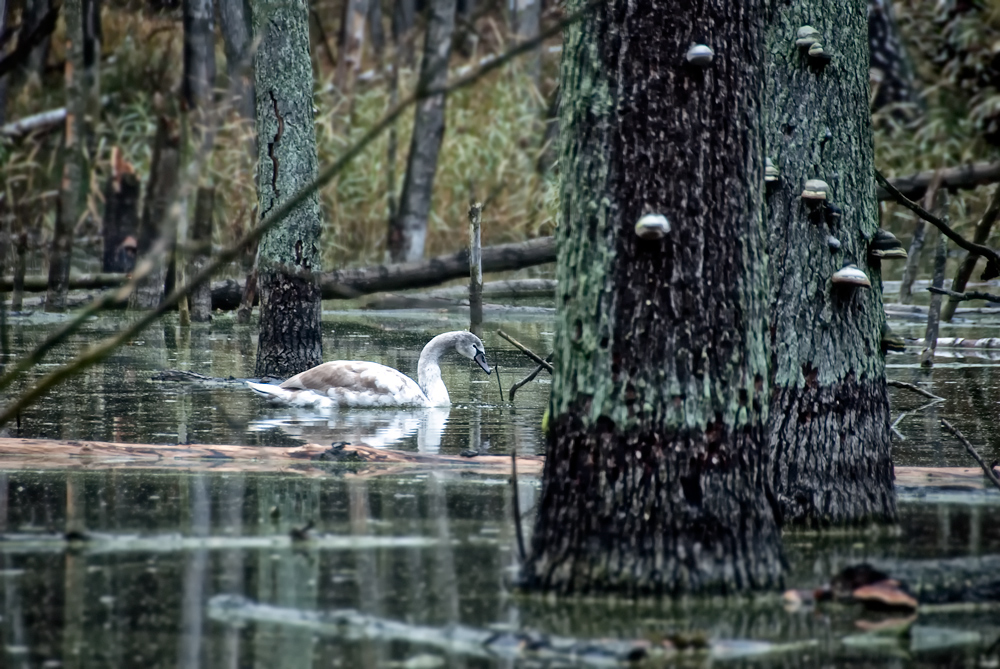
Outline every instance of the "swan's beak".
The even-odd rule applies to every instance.
[[[473,359],[487,374],[491,374],[491,369],[489,365],[486,360],[484,352],[478,351]]]

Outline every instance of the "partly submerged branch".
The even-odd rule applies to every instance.
[[[980,455],[970,442],[966,439],[962,433],[953,426],[945,418],[940,420],[941,425],[960,441],[967,451],[976,461],[982,469],[987,478],[1000,490],[1000,480],[994,472],[992,467],[987,465]]]

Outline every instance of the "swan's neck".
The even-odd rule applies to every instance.
[[[450,406],[450,396],[442,379],[439,362],[442,355],[454,347],[454,333],[446,333],[433,338],[424,348],[418,360],[418,384],[424,392],[432,406]]]

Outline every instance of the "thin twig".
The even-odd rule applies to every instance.
[[[897,380],[889,379],[886,384],[890,386],[902,388],[910,390],[923,396],[936,401],[944,401],[944,398],[937,396],[932,393],[914,384]]]
[[[232,246],[225,249],[184,285],[176,287],[160,304],[114,336],[78,355],[71,361],[42,378],[31,388],[0,414],[0,428],[51,388],[66,379],[101,361],[120,345],[135,336],[202,283],[206,281],[222,266],[232,261],[246,248],[257,241],[315,191],[330,181],[361,153],[412,104],[429,97],[466,87],[520,54],[528,52],[569,25],[579,20],[598,2],[594,0],[579,11],[565,18],[553,27],[534,38],[511,49],[496,59],[439,89],[418,91],[399,103],[388,112],[335,162],[325,169],[315,178],[279,205],[258,225]]]
[[[894,187],[879,171],[875,170],[876,181],[900,204],[936,227],[946,236],[971,254],[981,256],[987,259],[987,265],[982,274],[982,280],[988,280],[1000,276],[1000,256],[993,249],[967,240],[951,228],[946,222],[907,198]]]
[[[502,330],[497,330],[497,334],[517,348],[528,357],[551,373],[553,370],[553,366],[547,361],[516,340],[511,337]]]
[[[1000,303],[1000,295],[993,294],[979,291],[972,291],[958,292],[947,289],[930,286],[926,289],[930,292],[950,297],[953,301],[957,302],[973,300],[982,300],[993,303]]]
[[[535,379],[540,372],[545,368],[539,364],[535,369],[520,381],[513,384],[509,391],[509,401],[513,402],[514,400],[515,394],[518,389]]]
[[[990,481],[1000,490],[1000,480],[992,470],[992,468],[987,465],[979,454],[969,441],[955,428],[946,419],[940,419],[941,424],[946,429],[960,441],[969,453],[978,463]]]

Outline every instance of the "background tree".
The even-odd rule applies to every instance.
[[[253,7],[253,32],[259,43],[255,59],[255,78],[259,156],[257,182],[259,219],[266,218],[274,208],[316,177],[318,167],[313,106],[313,78],[309,42],[308,7],[305,0],[255,0]],[[320,363],[322,358],[320,290],[313,273],[321,270],[319,245],[320,213],[318,194],[314,193],[293,209],[280,225],[266,233],[261,239],[257,257],[260,304],[260,326],[255,375],[288,376]]]
[[[767,154],[780,171],[781,181],[770,189],[767,199],[771,284],[773,390],[769,430],[774,487],[786,522],[815,525],[893,520],[896,510],[893,490],[888,398],[880,342],[884,318],[879,260],[868,258],[868,244],[878,227],[869,95],[865,0],[820,0],[807,4],[779,5],[770,19],[767,48]],[[854,263],[868,275],[872,288],[834,286],[830,277],[846,263]],[[796,46],[797,31],[805,24],[815,28],[829,63],[808,55],[808,47]],[[800,197],[807,179],[821,179],[831,187],[824,204]]]
[[[74,229],[85,200],[85,190],[88,184],[86,155],[87,129],[85,118],[87,107],[84,73],[84,10],[86,3],[82,0],[68,0],[64,5],[66,40],[65,91],[66,106],[65,131],[63,145],[63,174],[60,188],[59,205],[49,256],[49,283],[44,310],[51,312],[65,312],[72,250]]]
[[[397,212],[390,222],[387,248],[392,262],[416,261],[423,257],[434,182],[439,152],[445,129],[445,94],[429,96],[417,104],[406,174]],[[447,83],[449,61],[457,0],[431,0],[429,4],[429,16],[418,90],[427,90],[442,87]]]
[[[769,400],[766,357],[767,279],[763,242],[762,3],[712,0],[686,3],[633,3],[610,0],[565,34],[562,67],[562,144],[555,371],[550,402],[551,434],[537,523],[523,579],[527,586],[571,592],[613,590],[637,593],[738,590],[776,585],[781,572],[779,537],[772,508],[767,499],[765,419]],[[672,229],[658,240],[652,225],[645,240],[637,235],[637,220],[651,213],[666,215]],[[702,68],[684,57],[694,41],[715,49],[714,60]]]

